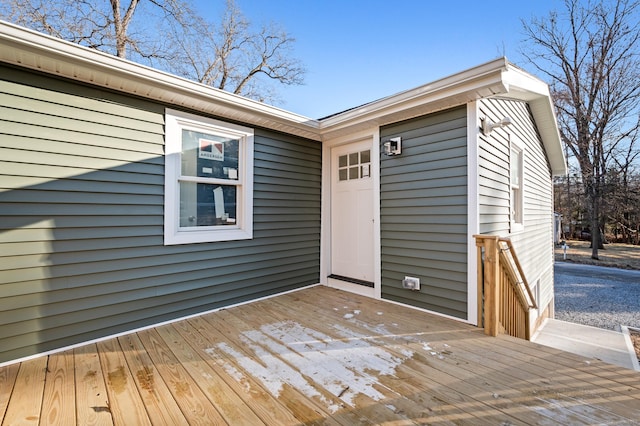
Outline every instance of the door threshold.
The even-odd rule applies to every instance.
[[[357,284],[342,280],[333,278],[330,275],[327,279],[327,286],[333,288],[353,293],[372,298],[376,298],[376,293],[375,288],[364,285]]]
[[[343,281],[350,283],[359,285],[371,288],[374,288],[374,283],[369,281],[353,278],[340,275],[332,274],[330,274],[327,278]]]

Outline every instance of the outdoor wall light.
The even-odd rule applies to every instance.
[[[391,138],[387,141],[383,143],[383,151],[385,155],[390,156],[400,155],[402,150],[401,147],[401,137],[394,137],[396,138]]]
[[[494,128],[501,128],[512,124],[513,122],[510,117],[504,117],[503,119],[496,123],[491,122],[486,116],[482,121],[482,133],[486,136],[488,136]]]

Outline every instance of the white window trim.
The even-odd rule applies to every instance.
[[[165,109],[165,191],[164,214],[164,244],[169,245],[249,239],[253,238],[253,156],[254,134],[253,129],[171,109]],[[237,182],[233,182],[237,185],[237,225],[183,228],[179,226],[180,193],[182,138],[182,132],[184,128],[204,132],[232,136],[241,140],[239,151],[239,173]]]
[[[524,172],[525,162],[525,150],[522,144],[510,137],[509,158],[509,183],[510,205],[510,217],[511,233],[520,232],[524,230],[525,213],[524,208],[525,174]],[[513,149],[520,152],[520,173],[519,198],[516,200],[513,199],[513,191],[511,185],[511,168],[514,161],[512,154]],[[513,215],[513,207],[516,202],[519,206],[520,212],[520,222],[515,221]]]

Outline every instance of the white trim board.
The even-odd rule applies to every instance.
[[[474,325],[478,325],[479,299],[479,285],[476,271],[477,259],[477,250],[474,235],[479,234],[479,184],[478,180],[479,166],[479,156],[480,130],[478,109],[479,107],[477,102],[469,102],[467,108],[467,224],[467,321]]]

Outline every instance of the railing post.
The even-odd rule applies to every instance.
[[[477,258],[477,279],[477,313],[478,317],[477,319],[477,323],[479,327],[484,327],[484,312],[483,291],[484,273],[483,252],[484,244],[476,236]]]
[[[485,334],[493,336],[497,336],[499,332],[500,326],[499,322],[500,304],[499,273],[500,273],[499,260],[499,237],[495,236],[481,235],[475,235],[477,243],[483,242],[485,252],[484,261],[484,324]]]

